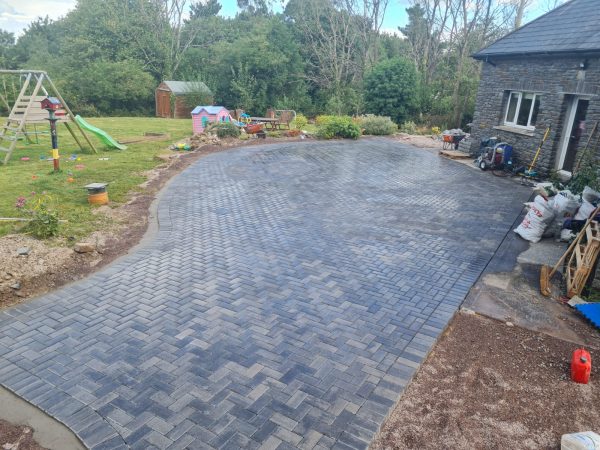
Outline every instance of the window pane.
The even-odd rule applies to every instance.
[[[540,97],[538,94],[535,98],[535,101],[533,106],[533,110],[530,122],[530,126],[535,126],[539,110],[540,104]]]
[[[528,125],[528,121],[532,106],[534,94],[523,94],[517,118],[517,125],[526,126]]]
[[[514,120],[518,101],[518,97],[519,93],[513,92],[510,96],[508,107],[507,111],[506,122],[510,123],[514,123],[515,119]]]

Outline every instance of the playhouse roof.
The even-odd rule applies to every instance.
[[[167,86],[172,93],[176,95],[188,94],[191,92],[210,92],[209,88],[201,81],[163,81]]]
[[[477,59],[483,59],[494,56],[536,54],[575,53],[596,52],[600,51],[600,34],[598,26],[600,19],[600,9],[598,5],[598,0],[571,0],[500,39],[473,55]]]
[[[228,111],[225,107],[221,106],[198,106],[192,110],[191,114],[194,115],[200,114],[202,110],[206,111],[208,114],[213,115],[217,114],[223,110]]]

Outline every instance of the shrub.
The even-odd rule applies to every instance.
[[[30,200],[22,196],[17,198],[15,205],[16,208],[21,210],[27,214],[30,218],[25,230],[36,238],[45,239],[57,235],[59,230],[59,221],[57,212],[48,207],[52,197],[43,194],[38,196],[33,192],[31,192],[32,199]]]
[[[211,124],[204,130],[208,133],[214,133],[220,138],[232,137],[237,138],[240,136],[241,132],[239,128],[234,124],[230,122],[216,122]]]
[[[360,137],[361,133],[360,127],[348,116],[319,116],[317,119],[318,128],[317,132],[317,136],[324,139],[343,138],[357,139]]]
[[[331,115],[320,115],[316,117],[315,122],[318,127],[321,126],[325,125],[330,122],[334,120],[337,116]]]
[[[431,128],[431,134],[438,135],[441,133],[441,129],[439,127],[435,126]]]
[[[304,115],[300,113],[301,114],[297,114],[294,123],[295,121],[295,128],[302,130],[307,125],[308,121],[308,120]]]
[[[401,131],[408,134],[417,134],[417,127],[414,121],[407,121],[403,123],[401,127]]]
[[[398,128],[396,124],[391,121],[390,117],[368,115],[360,118],[359,123],[363,130],[363,134],[368,135],[390,135],[396,132]]]
[[[365,75],[364,84],[365,112],[389,116],[397,123],[401,123],[414,116],[418,111],[418,103],[419,92],[415,65],[407,59],[395,58],[378,63],[372,70]]]

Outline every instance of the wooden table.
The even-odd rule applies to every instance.
[[[250,117],[250,121],[260,122],[264,123],[266,128],[273,130],[280,129],[282,124],[279,119],[275,118],[257,117]]]

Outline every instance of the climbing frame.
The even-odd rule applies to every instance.
[[[41,101],[47,97],[52,96],[56,97],[61,101],[63,109],[57,113],[59,123],[64,123],[66,127],[80,148],[84,148],[72,125],[73,123],[92,150],[96,153],[95,147],[85,132],[75,120],[75,117],[49,77],[45,71],[23,70],[0,70],[0,75],[9,74],[22,76],[24,80],[17,98],[6,121],[0,130],[0,154],[5,153],[2,163],[7,164],[21,136],[31,142],[31,134],[37,134],[37,129],[32,133],[26,125],[48,123],[48,112],[41,107]]]

